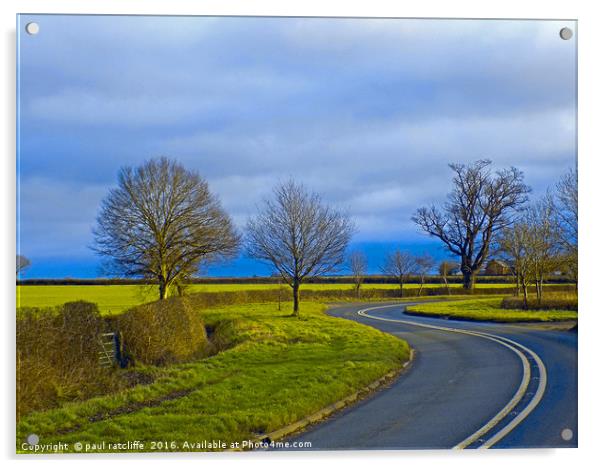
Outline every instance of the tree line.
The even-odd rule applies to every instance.
[[[167,158],[151,159],[137,168],[125,167],[120,170],[117,187],[112,189],[101,203],[94,230],[94,250],[103,257],[105,269],[113,274],[149,279],[159,284],[159,298],[163,299],[174,292],[179,292],[202,265],[235,256],[242,247],[248,256],[271,265],[277,274],[292,290],[294,315],[299,315],[299,287],[310,278],[328,274],[347,264],[352,274],[358,296],[367,268],[367,257],[361,252],[346,253],[356,227],[348,214],[325,203],[320,196],[292,179],[277,185],[247,222],[244,233],[240,233],[205,180],[198,174]],[[524,292],[529,284],[536,283],[541,296],[543,279],[561,262],[569,266],[576,279],[577,239],[577,211],[576,175],[571,171],[558,185],[557,192],[531,206],[527,206],[529,189],[521,172],[515,168],[493,171],[487,159],[470,164],[451,164],[453,189],[442,205],[419,208],[412,219],[421,230],[440,240],[450,253],[456,256],[466,290],[474,287],[477,273],[493,251],[505,257]],[[388,254],[381,268],[383,274],[397,278],[403,295],[403,286],[409,275],[418,275],[422,287],[436,263],[429,254],[415,256],[407,252],[395,251]],[[445,282],[454,262],[447,261],[438,265]]]
[[[571,170],[550,190],[540,199],[530,203],[528,197],[531,190],[524,182],[524,174],[515,168],[491,171],[491,160],[480,160],[472,164],[449,164],[453,174],[453,189],[440,207],[421,207],[412,218],[423,231],[440,240],[449,252],[457,256],[465,290],[474,288],[478,272],[493,254],[504,260],[515,279],[517,295],[523,293],[523,306],[527,307],[529,286],[535,285],[538,303],[542,300],[544,292],[543,284],[552,273],[560,270],[577,285],[578,275],[578,188],[576,171]],[[445,271],[456,265],[445,262],[440,265],[440,274],[445,278]]]
[[[548,192],[545,196],[526,207],[512,225],[505,227],[496,240],[497,251],[509,264],[515,279],[517,295],[522,292],[524,308],[527,307],[529,285],[535,285],[537,300],[540,304],[544,294],[543,284],[548,276],[558,270],[563,271],[578,286],[578,206],[577,179],[575,171],[570,171],[560,181],[553,192]]]

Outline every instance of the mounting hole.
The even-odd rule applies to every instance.
[[[562,439],[566,441],[568,441],[572,440],[573,436],[573,432],[571,429],[567,428],[566,428],[562,430],[561,435]]]
[[[34,35],[38,34],[40,27],[39,29],[39,24],[35,22],[29,22],[31,23],[27,23],[25,27],[26,32],[30,35]]]
[[[569,40],[571,39],[573,35],[573,31],[569,28],[568,27],[564,27],[559,32],[561,39],[565,40]]]

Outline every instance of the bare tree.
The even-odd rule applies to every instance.
[[[527,289],[530,284],[535,284],[537,300],[541,303],[544,292],[543,284],[545,280],[559,265],[559,258],[561,246],[558,226],[555,220],[553,203],[551,197],[547,196],[528,207],[522,217],[510,228],[503,230],[499,243],[499,249],[501,253],[508,261],[515,277],[517,296],[522,288],[525,306],[526,308],[528,294]]]
[[[416,259],[410,252],[403,252],[399,250],[396,250],[388,254],[381,269],[383,274],[397,279],[400,289],[400,296],[403,297],[403,287],[409,276],[415,273],[417,269]]]
[[[445,286],[448,295],[450,294],[450,290],[448,281],[448,277],[452,271],[458,268],[458,263],[448,260],[443,260],[439,265],[438,271]]]
[[[560,231],[555,220],[553,200],[548,196],[527,208],[525,215],[525,222],[528,227],[529,232],[525,240],[527,242],[526,249],[533,271],[537,298],[540,303],[543,297],[543,284],[547,276],[555,270],[559,265],[559,258],[561,250],[560,236]]]
[[[239,237],[229,217],[222,209],[218,199],[210,192],[207,182],[196,173],[167,158],[152,159],[137,168],[123,167],[119,174],[117,188],[112,189],[102,202],[94,232],[95,240],[94,251],[106,257],[111,272],[128,276],[135,276],[156,280],[159,285],[159,299],[165,299],[173,286],[181,285],[182,280],[198,269],[201,260],[208,261],[236,254],[239,242]]]
[[[425,254],[415,257],[416,271],[419,276],[420,280],[420,284],[418,292],[418,296],[421,296],[425,281],[425,277],[431,272],[435,265],[435,261],[433,257],[427,253],[423,253]]]
[[[528,309],[528,287],[534,280],[535,275],[533,263],[529,251],[529,246],[531,242],[532,231],[528,223],[523,220],[519,220],[512,225],[504,228],[501,232],[498,241],[499,250],[502,255],[510,266],[513,274],[515,276],[517,295],[522,291],[523,297],[523,305],[524,309]]]
[[[349,261],[349,267],[353,278],[355,293],[356,291],[356,297],[360,298],[360,289],[366,274],[367,266],[367,259],[365,254],[359,251],[355,251],[350,254]]]
[[[439,238],[450,252],[460,257],[460,266],[463,276],[463,285],[465,289],[473,289],[476,279],[476,275],[488,257],[491,243],[497,232],[512,224],[514,215],[528,199],[529,188],[524,184],[522,172],[513,167],[492,173],[490,160],[480,160],[470,165],[460,164],[449,164],[454,174],[452,191],[448,196],[447,202],[439,209],[434,206],[420,208],[412,219],[420,228],[430,235]]]
[[[355,228],[348,216],[324,204],[318,194],[307,191],[304,186],[291,180],[277,186],[273,192],[273,198],[265,200],[257,215],[247,223],[247,249],[249,256],[270,263],[280,274],[286,283],[293,289],[293,316],[299,316],[299,288],[306,278],[322,275],[336,270],[345,260],[345,252]]]
[[[565,174],[556,186],[554,205],[555,212],[562,244],[565,252],[564,256],[566,268],[577,285],[578,279],[578,181],[576,171],[572,170]]]
[[[30,266],[31,262],[28,258],[22,255],[16,255],[16,274],[17,276]]]

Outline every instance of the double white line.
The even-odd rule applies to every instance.
[[[504,337],[487,333],[418,323],[412,321],[386,318],[370,315],[369,311],[395,307],[404,307],[403,303],[393,305],[372,307],[357,311],[360,316],[382,321],[400,323],[430,329],[475,336],[495,342],[513,351],[520,358],[523,368],[523,376],[520,384],[516,392],[510,401],[490,420],[478,430],[452,448],[457,449],[464,449],[477,441],[487,434],[495,430],[497,431],[479,444],[478,448],[490,448],[509,433],[532,412],[542,399],[547,383],[547,374],[545,366],[541,359],[535,352],[521,344]],[[528,360],[529,355],[538,367],[539,379],[536,391],[527,405],[502,428],[497,427],[519,403],[525,395],[531,378],[531,367]]]

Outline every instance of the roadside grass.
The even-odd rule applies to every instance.
[[[126,440],[155,441],[176,441],[177,446],[166,450],[185,451],[184,441],[195,442],[221,440],[227,443],[245,440],[276,429],[300,419],[362,388],[391,370],[399,369],[409,357],[409,346],[405,341],[366,326],[345,319],[330,317],[324,313],[326,305],[304,301],[300,320],[290,316],[292,305],[285,302],[280,312],[274,303],[239,305],[213,308],[201,311],[203,321],[213,329],[213,339],[225,350],[211,357],[163,368],[144,365],[144,371],[154,376],[154,383],[129,388],[118,393],[77,403],[68,403],[59,408],[25,415],[17,425],[17,450],[21,450],[21,445],[28,434],[36,433],[44,443],[76,443],[118,443]]]
[[[544,322],[564,320],[577,320],[577,312],[568,310],[530,310],[502,308],[503,296],[490,297],[464,300],[454,300],[438,303],[426,303],[407,307],[406,311],[410,314],[437,317],[446,317],[456,319],[503,322]]]
[[[156,286],[132,285],[27,285],[16,287],[17,301],[17,307],[51,307],[74,301],[83,300],[96,303],[101,313],[105,315],[118,313],[140,304],[156,300],[158,294]],[[190,285],[187,292],[191,293],[202,292],[217,292],[240,291],[275,290],[279,288],[277,283],[271,284],[198,284]],[[306,284],[302,286],[302,291],[334,291],[349,290],[353,289],[353,284]],[[384,289],[389,290],[398,290],[399,286],[395,284],[363,284],[362,290]],[[501,284],[477,284],[476,288],[507,288],[513,285],[500,283]],[[284,299],[288,299],[290,288],[285,285],[281,285]],[[404,290],[414,290],[418,288],[418,284],[411,283],[404,285]],[[442,284],[425,284],[424,288],[442,288]],[[460,284],[450,284],[451,289],[460,289]]]
[[[565,310],[578,311],[578,296],[576,292],[546,292],[539,301],[534,295],[529,295],[526,308],[529,310]],[[502,308],[507,309],[524,309],[524,302],[522,296],[507,296],[502,302]]]

